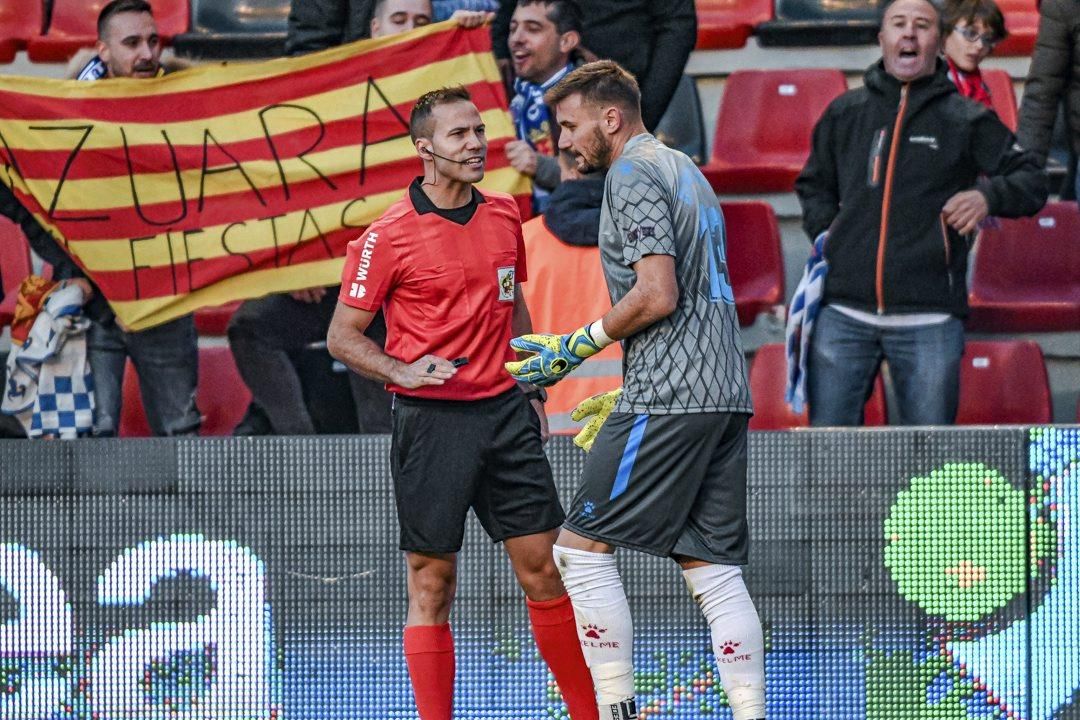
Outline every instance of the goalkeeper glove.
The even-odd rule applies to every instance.
[[[510,342],[511,347],[520,352],[530,352],[534,354],[522,360],[507,362],[505,366],[507,370],[516,380],[540,386],[550,386],[562,379],[586,359],[599,352],[610,342],[609,338],[602,338],[600,343],[594,339],[592,327],[588,325],[578,330],[562,336],[551,334],[531,334],[513,338]]]
[[[572,421],[579,422],[591,416],[591,418],[573,439],[574,444],[587,453],[591,450],[596,437],[602,426],[613,410],[622,392],[622,387],[611,391],[594,395],[584,400],[576,406],[571,415]]]

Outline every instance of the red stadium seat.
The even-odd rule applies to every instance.
[[[44,36],[31,40],[28,45],[28,55],[33,62],[64,62],[81,48],[93,46],[97,39],[97,18],[102,8],[107,4],[108,0],[54,0],[48,31]],[[154,18],[163,41],[167,42],[174,36],[187,30],[190,18],[188,0],[154,0],[152,4]]]
[[[995,48],[994,55],[1005,56],[1026,56],[1032,54],[1038,30],[1039,23],[1038,0],[998,0],[997,5],[1004,15],[1006,27],[1009,33],[1009,37]]]
[[[23,279],[32,273],[32,261],[28,243],[20,227],[7,218],[0,215],[0,280],[3,290],[3,300],[0,304],[0,327],[8,326],[12,321],[15,308],[18,289]]]
[[[796,415],[784,400],[787,372],[784,344],[761,345],[750,364],[749,377],[754,407],[754,415],[750,421],[749,428],[755,430],[778,430],[805,427],[809,425],[807,412]],[[864,425],[869,426],[880,426],[885,424],[887,419],[883,381],[879,373],[874,383],[873,391],[864,409]]]
[[[214,307],[203,308],[194,312],[194,319],[197,332],[200,336],[225,336],[228,323],[236,309],[240,306],[240,301]]]
[[[696,47],[701,50],[739,48],[743,47],[757,25],[772,19],[773,15],[772,0],[696,0],[698,34]]]
[[[841,70],[810,70],[736,71],[727,79],[718,115],[712,158],[701,169],[715,190],[721,193],[790,192],[809,155],[813,127],[828,104],[848,88]]]
[[[18,50],[25,48],[29,40],[40,35],[43,30],[43,18],[44,0],[0,0],[0,63],[9,63],[13,61]]]
[[[960,380],[959,406],[956,425],[996,424],[1039,424],[1052,422],[1052,406],[1047,373],[1042,353],[1038,345],[1031,341],[970,341],[966,345],[961,367]]]
[[[722,207],[726,229],[728,270],[734,293],[740,325],[746,326],[753,323],[758,314],[768,312],[783,304],[785,283],[780,230],[772,207],[763,201],[724,203]]]
[[[1015,92],[1012,79],[1008,72],[1002,69],[983,69],[981,75],[991,94],[993,108],[1001,121],[1015,133],[1017,128],[1018,120],[1018,111]]]
[[[198,406],[203,418],[200,436],[228,436],[244,416],[251,397],[237,370],[231,352],[227,346],[200,348],[197,399]],[[121,417],[120,437],[149,437],[151,433],[141,399],[137,374],[129,360],[126,367],[123,385],[123,405]]]
[[[1034,218],[999,221],[1000,228],[983,229],[975,248],[969,298],[971,312],[967,323],[968,329],[990,332],[1080,331],[1080,244],[1080,213],[1075,202],[1048,203]]]

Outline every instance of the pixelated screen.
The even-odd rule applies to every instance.
[[[388,438],[328,437],[101,441],[0,444],[0,608],[0,718],[25,720],[356,719],[416,718],[399,640],[405,612],[405,581],[387,465]],[[768,716],[774,719],[966,720],[1080,718],[1074,699],[1080,684],[1080,526],[1070,514],[1079,506],[1080,429],[1076,428],[759,433],[751,436],[749,510],[754,542],[746,579],[765,625]],[[456,718],[484,720],[567,718],[560,696],[532,641],[523,599],[503,552],[470,520],[452,621],[457,652]],[[636,683],[640,718],[731,718],[714,665],[707,628],[671,561],[622,552],[619,563],[634,614]],[[568,500],[583,462],[580,452],[562,437],[548,447],[560,491]]]

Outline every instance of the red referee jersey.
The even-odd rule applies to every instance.
[[[464,225],[442,216],[416,183],[403,199],[394,204],[359,237],[348,245],[339,300],[346,305],[368,311],[383,309],[387,327],[386,353],[408,364],[428,353],[451,360],[465,356],[470,361],[443,385],[407,389],[388,383],[389,391],[412,397],[453,400],[474,400],[495,396],[516,384],[502,364],[516,357],[509,345],[515,284],[526,280],[525,254],[518,208],[511,195],[473,190],[476,210]]]

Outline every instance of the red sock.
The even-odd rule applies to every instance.
[[[599,720],[598,707],[592,677],[584,659],[573,609],[568,594],[559,598],[545,601],[526,600],[535,640],[541,655],[551,670],[562,693],[572,720]]]
[[[454,643],[449,624],[431,626],[407,626],[404,630],[404,652],[413,688],[420,720],[451,720],[452,715],[455,668]]]

